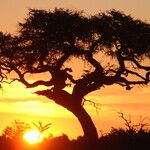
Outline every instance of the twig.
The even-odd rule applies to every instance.
[[[89,102],[91,105],[92,103],[92,105],[96,110],[97,114],[99,109],[100,109],[98,104],[91,100],[90,100],[83,98],[82,105],[82,106],[86,103],[84,102]]]

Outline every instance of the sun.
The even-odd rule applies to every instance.
[[[31,144],[33,144],[41,142],[43,140],[43,136],[41,134],[38,130],[33,130],[25,132],[25,135],[24,133],[23,137],[25,140],[26,141]]]

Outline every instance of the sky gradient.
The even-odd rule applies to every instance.
[[[0,116],[1,118],[0,131],[14,119],[18,119],[29,122],[43,121],[45,123],[51,122],[52,124],[50,131],[52,134],[57,135],[62,134],[63,132],[67,134],[71,137],[75,137],[83,133],[77,120],[71,113],[66,110],[43,97],[37,96],[31,93],[36,90],[28,90],[22,85],[18,83],[15,83],[11,85],[5,85],[3,90],[0,91]],[[26,16],[28,12],[28,8],[48,9],[61,8],[66,8],[76,10],[84,10],[84,15],[91,15],[108,10],[113,9],[124,11],[127,14],[131,14],[133,17],[150,22],[150,10],[149,8],[150,4],[150,0],[91,0],[75,0],[77,1],[71,0],[0,0],[0,30],[4,32],[10,32],[15,34],[16,32],[18,22],[23,21]],[[127,116],[130,115],[137,121],[140,119],[140,116],[146,117],[150,117],[150,110],[149,112],[150,104],[149,100],[150,96],[150,92],[149,87],[136,87],[131,91],[126,91],[122,88],[118,86],[110,86],[90,94],[87,98],[92,99],[99,104],[99,109],[98,113],[91,105],[87,104],[86,108],[91,115],[95,123],[98,130],[109,130],[113,126],[118,126],[122,124],[120,119],[117,114],[118,111],[124,112]],[[73,133],[70,133],[74,130],[74,128],[78,129]],[[72,125],[67,125],[70,123]]]

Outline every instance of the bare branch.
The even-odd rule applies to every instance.
[[[86,58],[88,61],[90,63],[95,67],[97,71],[100,71],[98,72],[102,74],[104,69],[103,68],[100,63],[93,58],[92,53],[89,53],[86,57]]]
[[[36,81],[33,83],[29,83],[25,78],[25,73],[26,73],[28,72],[20,73],[22,72],[17,69],[18,68],[13,67],[15,72],[16,72],[19,77],[20,78],[13,79],[16,80],[17,80],[24,84],[27,88],[31,88],[36,87],[40,85],[50,86],[53,85],[51,81],[50,79],[50,81],[46,81],[40,80]]]
[[[33,121],[33,125],[38,129],[40,133],[42,133],[46,130],[49,129],[52,124],[50,123],[49,123],[45,125],[44,126],[40,120],[38,123],[34,123]]]
[[[126,73],[128,74],[129,73],[135,75],[143,80],[147,80],[145,78],[136,72],[126,69]]]
[[[146,126],[147,127],[150,125],[146,122],[144,121],[148,120],[149,122],[149,118],[145,117],[144,118],[140,118],[140,120],[138,124],[133,124],[131,118],[132,117],[126,118],[122,112],[118,112],[120,118],[122,118],[125,122],[125,124],[127,128],[127,130],[137,132],[139,132],[143,130],[146,130]]]
[[[118,112],[119,117],[123,119],[125,122],[126,127],[127,125],[128,130],[134,130],[134,125],[132,125],[132,123],[131,118],[127,118],[129,119],[125,118],[125,117],[123,113],[122,112]]]
[[[150,71],[150,66],[146,66],[140,65],[140,63],[133,58],[128,58],[124,57],[125,62],[126,61],[130,61],[134,63],[139,69],[142,69],[146,71]]]
[[[90,100],[83,98],[82,105],[82,106],[85,105],[86,102],[89,102],[91,105],[92,103],[92,105],[96,110],[97,113],[99,109],[100,109],[98,104],[91,100]]]

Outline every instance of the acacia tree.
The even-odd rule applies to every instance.
[[[69,10],[57,9],[55,11],[35,10],[33,9],[29,11],[28,16],[23,23],[19,23],[19,31],[17,36],[12,36],[8,34],[0,33],[0,72],[1,82],[7,79],[10,72],[14,72],[18,75],[11,81],[18,81],[24,84],[28,88],[32,88],[43,85],[49,88],[47,90],[37,91],[36,94],[45,96],[52,100],[57,104],[62,106],[74,114],[78,119],[82,127],[84,134],[84,136],[90,140],[94,140],[98,139],[98,135],[95,126],[92,121],[91,118],[84,108],[82,104],[85,96],[92,92],[101,88],[102,87],[117,84],[129,90],[135,85],[139,84],[146,85],[149,83],[150,67],[150,63],[149,59],[150,55],[150,26],[149,24],[133,18],[124,14],[124,13],[113,10],[90,17],[86,17],[78,12],[73,12]],[[84,61],[88,68],[88,70],[83,70],[80,77],[76,78],[74,76],[75,72],[71,72],[74,66],[67,68],[65,64],[73,59],[74,57]],[[26,74],[38,74],[41,73],[49,73],[49,79],[38,80],[32,83],[30,83],[26,77]],[[72,93],[69,93],[66,89],[68,79],[71,84]]]

